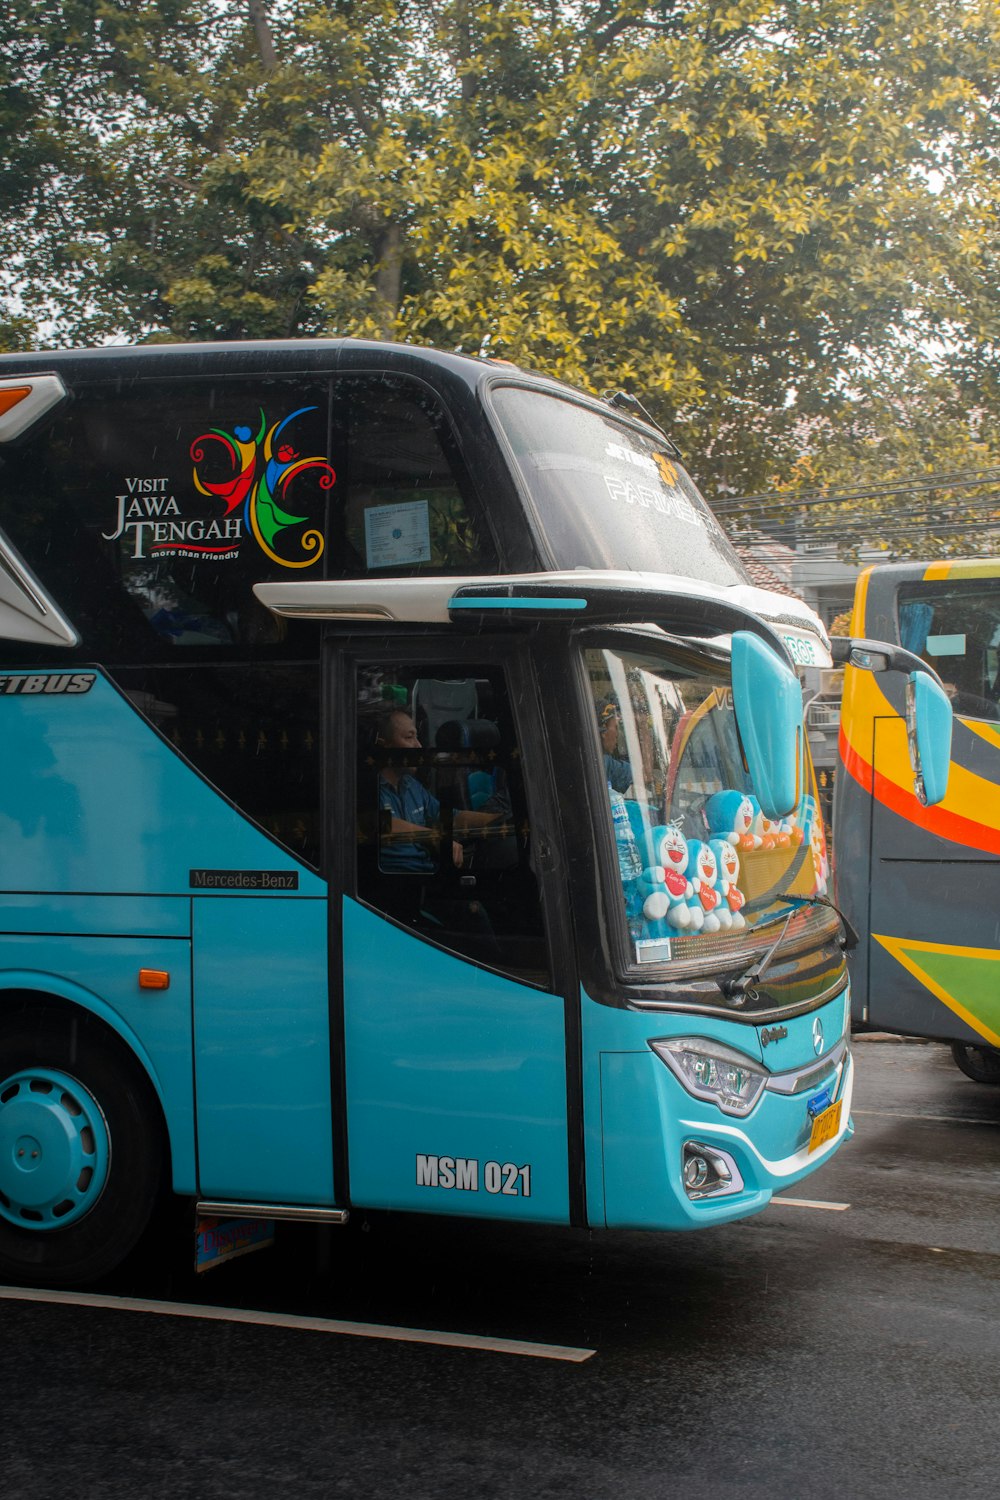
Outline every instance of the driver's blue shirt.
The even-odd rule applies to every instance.
[[[604,761],[605,778],[615,791],[624,794],[632,783],[634,778],[631,763],[605,752]]]
[[[380,777],[379,788],[379,807],[400,820],[430,828],[438,823],[440,816],[440,803],[418,779],[408,773],[404,773],[396,786]],[[433,873],[436,867],[428,846],[424,843],[404,842],[394,837],[380,839],[379,867],[386,872],[414,872]]]

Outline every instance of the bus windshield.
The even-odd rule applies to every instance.
[[[829,872],[825,836],[811,766],[807,789],[794,813],[779,822],[764,816],[742,762],[728,668],[653,650],[594,649],[586,655],[618,860],[615,896],[628,922],[632,961],[639,964],[718,959],[753,947],[756,930],[826,893]]]
[[[902,645],[922,656],[939,674],[957,715],[964,717],[1000,721],[1000,595],[995,578],[951,578],[931,581],[922,580],[900,585],[898,597],[899,638]]]
[[[518,387],[501,387],[493,392],[493,402],[527,488],[542,531],[558,568],[582,567],[660,572],[696,578],[724,586],[749,581],[734,551],[703,497],[665,440],[581,403]]]

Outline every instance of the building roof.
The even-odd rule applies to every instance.
[[[801,599],[801,594],[772,566],[760,558],[755,546],[737,545],[735,549],[752,582],[757,586],[796,599]]]

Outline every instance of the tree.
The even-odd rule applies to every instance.
[[[7,249],[30,247],[32,275],[17,288],[24,308],[63,342],[120,336],[187,338],[373,334],[505,356],[594,389],[630,387],[677,435],[709,492],[737,494],[790,485],[802,468],[801,433],[821,421],[848,446],[856,400],[882,369],[906,365],[925,405],[943,398],[997,413],[997,349],[991,278],[998,242],[991,179],[997,164],[995,70],[1000,14],[994,0],[660,0],[254,0],[204,8],[193,1],[11,0],[6,27],[26,55],[16,146],[32,186],[8,218]],[[935,461],[936,426],[924,421],[922,461]],[[823,479],[823,456],[812,455],[809,484]]]
[[[969,406],[966,393],[957,383],[933,372],[919,355],[896,353],[856,382],[849,401],[803,424],[800,455],[775,480],[769,494],[720,501],[720,519],[739,526],[749,514],[771,526],[780,525],[790,541],[835,549],[841,557],[854,560],[878,547],[890,558],[996,553],[1000,545],[1000,450],[986,406]]]

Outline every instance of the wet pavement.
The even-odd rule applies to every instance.
[[[282,1229],[277,1247],[195,1279],[177,1255],[148,1253],[99,1289],[109,1295],[401,1327],[524,1341],[588,1354],[575,1362],[482,1346],[474,1349],[346,1336],[329,1330],[204,1320],[99,1307],[0,1300],[3,1493],[6,1500],[47,1500],[64,1490],[100,1497],[457,1497],[586,1497],[590,1500],[802,1496],[969,1500],[997,1492],[996,1373],[1000,1363],[1000,1090],[975,1085],[958,1072],[944,1047],[859,1039],[855,1140],[789,1196],[827,1206],[781,1203],[743,1224],[682,1236],[533,1229],[385,1216],[337,1230]]]

